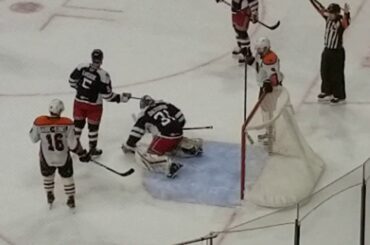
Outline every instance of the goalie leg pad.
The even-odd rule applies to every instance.
[[[176,151],[175,155],[186,157],[187,156],[198,156],[202,154],[203,150],[203,140],[199,138],[191,138],[183,137],[182,141],[180,142],[179,147]]]
[[[168,174],[169,168],[171,164],[172,163],[170,158],[169,157],[164,155],[160,156],[155,154],[148,153],[148,149],[147,148],[142,146],[138,146],[136,152],[135,156],[137,161],[144,165],[144,167],[149,170],[148,171],[152,172]]]

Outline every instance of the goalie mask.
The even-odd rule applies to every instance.
[[[49,112],[51,116],[60,117],[61,114],[64,110],[64,104],[61,100],[57,99],[53,99],[50,103],[49,106]]]
[[[152,97],[148,95],[144,95],[140,100],[140,109],[143,109],[148,106],[154,103],[155,102],[153,98]]]

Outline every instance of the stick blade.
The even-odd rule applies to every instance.
[[[274,25],[270,27],[272,28],[269,29],[273,30],[279,27],[280,25],[280,21],[276,21],[278,22]]]
[[[121,176],[128,176],[134,173],[136,171],[132,168],[127,171],[119,174]]]

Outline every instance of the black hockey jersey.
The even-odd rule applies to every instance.
[[[231,3],[231,8],[233,13],[235,13],[247,7],[249,7],[252,15],[258,15],[258,0],[232,0]]]
[[[177,137],[182,136],[183,132],[183,128],[186,121],[184,116],[180,109],[170,103],[162,101],[155,101],[154,103],[145,108],[141,111],[137,120],[130,133],[130,135],[127,141],[127,146],[135,147],[137,142],[141,139],[147,128],[153,134],[165,137]]]
[[[113,102],[120,102],[120,95],[112,92],[112,88],[111,81],[109,74],[104,70],[100,68],[96,69],[89,64],[81,64],[71,73],[69,81],[71,87],[75,88],[77,93],[76,96],[76,100],[87,103],[92,104],[102,104],[102,98],[108,101]]]

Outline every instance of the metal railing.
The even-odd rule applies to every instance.
[[[290,208],[279,209],[267,214],[241,223],[230,227],[224,230],[211,232],[207,235],[200,238],[178,243],[175,245],[200,244],[213,245],[222,234],[223,236],[246,232],[269,229],[279,227],[288,226],[292,226],[292,244],[299,245],[304,234],[301,233],[301,229],[305,224],[306,219],[321,208],[332,199],[341,195],[349,191],[354,191],[358,188],[361,196],[360,203],[360,210],[358,219],[359,227],[359,239],[358,243],[354,241],[352,244],[356,244],[365,245],[366,241],[370,242],[370,237],[366,235],[366,213],[367,211],[366,206],[370,204],[366,199],[370,197],[367,193],[367,184],[369,183],[370,175],[370,157],[364,163],[311,194],[310,196],[298,203],[295,208],[294,218],[292,217],[285,218],[289,212],[291,217],[294,209]],[[275,219],[275,221],[270,221],[267,219]]]

